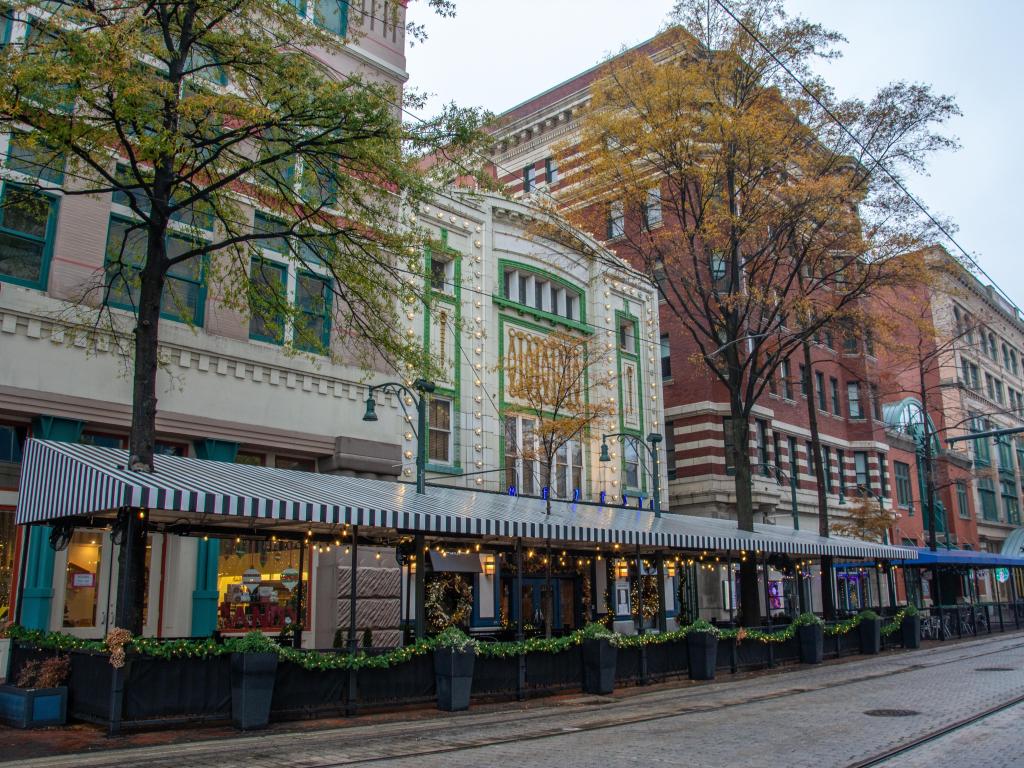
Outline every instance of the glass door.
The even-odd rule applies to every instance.
[[[79,529],[74,532],[68,547],[55,558],[54,593],[50,627],[84,638],[101,638],[113,617],[111,612],[116,562],[109,533],[103,530]]]

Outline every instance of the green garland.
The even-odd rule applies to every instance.
[[[276,644],[258,631],[217,644],[213,639],[192,640],[164,640],[136,637],[125,645],[125,650],[156,659],[211,658],[238,652],[275,652],[282,660],[313,671],[379,669],[389,668],[430,653],[437,647],[453,647],[474,648],[477,655],[486,658],[508,658],[531,653],[562,653],[590,639],[606,639],[618,648],[634,648],[681,641],[691,632],[711,632],[720,638],[737,642],[781,643],[793,639],[799,625],[815,623],[807,619],[799,619],[787,627],[773,632],[745,628],[722,630],[702,620],[669,632],[659,634],[625,635],[611,633],[600,623],[590,624],[565,636],[554,638],[534,638],[517,641],[478,643],[457,630],[373,656],[362,653],[304,651]],[[61,633],[26,629],[12,624],[7,630],[7,636],[16,641],[40,649],[64,652],[74,650],[111,653],[105,641],[84,639]],[[834,636],[852,632],[866,616],[862,614],[824,628],[825,635]],[[891,621],[881,627],[881,635],[887,637],[899,631],[904,617],[913,614],[905,608],[897,612]]]

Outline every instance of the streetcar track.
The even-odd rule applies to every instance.
[[[871,768],[930,744],[944,737],[1006,710],[1024,703],[1024,694],[1010,700],[916,738],[899,746],[861,761],[849,764],[843,768]]]
[[[443,733],[424,732],[424,725],[389,730],[385,735],[351,734],[350,738],[360,741],[352,750],[373,749],[372,742],[396,742],[392,748],[376,747],[377,754],[362,756],[356,754],[329,762],[309,762],[310,768],[330,768],[377,763],[420,756],[449,754],[482,748],[535,741],[563,736],[647,723],[784,699],[804,694],[829,690],[901,674],[935,668],[1024,648],[1023,641],[975,653],[961,653],[942,660],[918,663],[818,685],[801,685],[757,695],[746,694],[714,704],[680,703],[653,713],[633,715],[604,712],[607,716],[580,723],[566,723],[505,737],[446,738]],[[183,744],[164,748],[131,748],[102,753],[83,753],[76,755],[75,765],[108,764],[92,762],[101,758],[114,759],[118,753],[143,765],[169,765],[166,760],[179,760],[184,757],[201,758],[210,752],[213,760],[221,740],[208,740],[182,749]],[[845,768],[867,768],[1024,701],[1023,696],[935,731],[897,748]],[[310,731],[304,733],[284,732],[250,737],[252,745],[258,752],[269,749],[280,739],[290,741],[290,749],[296,752],[296,737],[329,738],[330,732]],[[518,713],[515,723],[528,725],[542,718],[551,718],[552,710],[545,708],[532,713]],[[502,712],[482,713],[483,722],[474,722],[478,727],[499,726]],[[29,761],[30,766],[63,765],[53,757]],[[153,754],[151,763],[140,750],[169,750],[172,754]],[[718,682],[730,687],[752,681],[748,679]],[[437,724],[443,727],[457,726],[460,717]],[[631,699],[621,699],[607,704],[628,704]],[[982,641],[971,647],[983,649],[987,643]],[[411,739],[412,745],[402,746],[399,742]],[[345,727],[334,732],[344,736]],[[585,717],[587,709],[575,711]],[[870,660],[858,658],[855,663]],[[990,641],[1006,640],[1005,636]],[[656,696],[664,692],[651,691]]]

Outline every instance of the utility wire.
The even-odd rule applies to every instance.
[[[977,271],[987,279],[1004,300],[1010,304],[1020,317],[1024,317],[1024,312],[998,285],[971,254],[966,251],[953,236],[909,190],[897,176],[888,170],[834,113],[758,36],[729,8],[723,0],[715,0],[725,13],[729,15],[741,29],[757,43],[768,55],[828,116],[885,174],[949,241]]]

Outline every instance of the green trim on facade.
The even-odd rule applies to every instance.
[[[50,199],[50,207],[45,231],[39,279],[35,281],[29,280],[0,273],[0,282],[5,282],[44,291],[48,288],[48,279],[52,258],[57,223],[59,216],[60,198],[56,195],[39,190],[33,190],[40,195]],[[25,186],[5,180],[0,188],[0,202],[1,202],[8,186]],[[2,220],[2,208],[0,208],[0,231],[3,231]],[[9,231],[18,236],[14,229]]]
[[[585,289],[547,270],[510,259],[498,259],[499,274],[498,293],[491,296],[494,303],[501,307],[518,311],[525,314],[587,334],[593,334],[594,328],[586,322],[587,308]],[[538,276],[557,284],[576,295],[579,305],[579,321],[522,304],[505,298],[506,289],[505,274],[508,269],[514,269]]]
[[[201,539],[197,541],[196,573],[195,588],[192,593],[191,629],[189,634],[193,637],[209,637],[217,628],[217,608],[219,597],[218,585],[219,539]]]
[[[640,319],[629,311],[629,302],[625,301],[625,310],[614,311],[617,383],[619,406],[619,431],[644,439],[644,418],[643,375],[640,354]],[[639,428],[626,427],[624,420],[625,393],[623,386],[623,358],[635,364],[636,374],[636,392]],[[621,347],[618,330],[622,319],[633,323],[634,354],[624,351]],[[642,470],[644,463],[644,456],[642,450],[637,450],[640,469],[638,475],[640,482],[639,488],[622,486],[625,491],[638,491],[642,494],[647,492],[646,475]],[[620,471],[625,477],[625,456],[624,451],[620,458]]]

